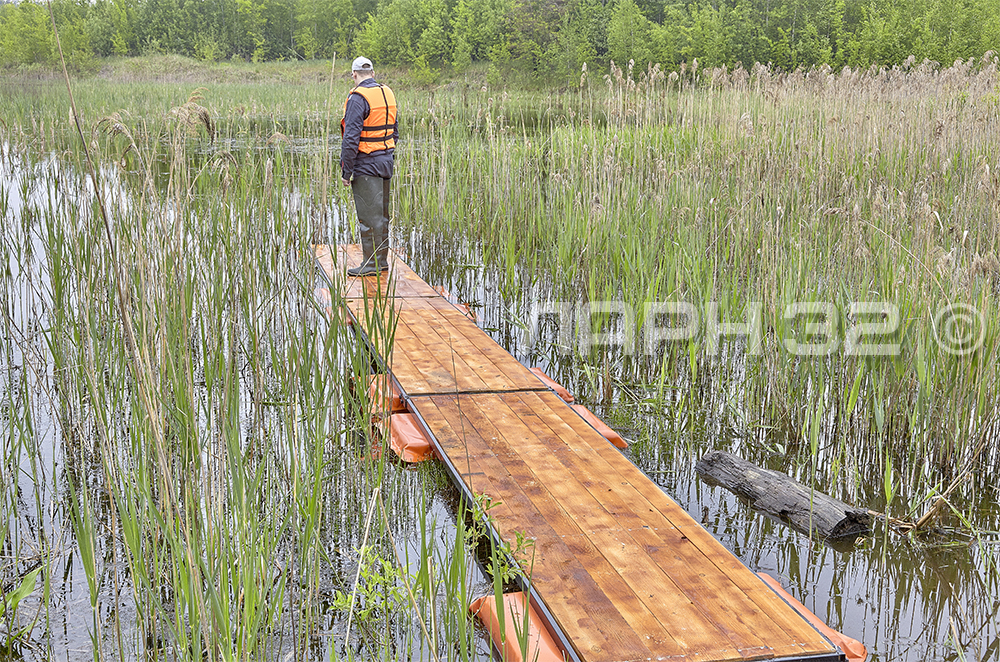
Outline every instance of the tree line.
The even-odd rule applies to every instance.
[[[759,61],[784,70],[822,65],[861,67],[901,64],[911,56],[948,65],[959,59],[979,58],[988,51],[1000,51],[1000,0],[701,0],[693,3],[664,0],[52,0],[63,48],[72,62],[82,65],[96,57],[172,53],[213,61],[228,59],[256,61],[350,57],[363,52],[380,65],[406,66],[431,78],[443,68],[463,69],[479,61],[498,71],[515,68],[538,76],[565,80],[579,76],[585,63],[632,62],[641,69],[654,62],[671,71],[697,59],[702,67],[750,65]],[[28,0],[0,4],[0,66],[54,63],[57,58],[47,5]]]

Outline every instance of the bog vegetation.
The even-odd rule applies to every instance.
[[[395,189],[396,245],[426,278],[481,306],[485,326],[522,359],[540,364],[635,440],[630,455],[755,569],[773,563],[828,623],[873,646],[875,658],[987,658],[997,652],[997,429],[1000,170],[998,61],[993,55],[943,68],[929,63],[867,69],[820,67],[788,73],[776,68],[612,67],[606,76],[578,67],[572,85],[554,91],[495,86],[486,72],[429,92],[403,78],[389,79],[404,101]],[[466,611],[473,593],[500,591],[510,568],[482,535],[483,504],[461,504],[433,463],[411,471],[390,460],[368,424],[377,406],[364,396],[369,360],[321,297],[310,244],[350,241],[350,202],[335,181],[336,108],[348,84],[338,76],[336,92],[312,75],[256,84],[182,85],[96,77],[74,83],[79,109],[73,115],[61,82],[6,81],[0,104],[0,223],[3,245],[1,412],[3,427],[0,632],[15,653],[39,659],[85,646],[94,658],[487,659]],[[850,555],[832,558],[821,544],[758,521],[733,501],[714,516],[690,479],[692,461],[714,447],[790,472],[820,490],[894,518]],[[647,302],[717,303],[720,319],[744,320],[751,303],[760,303],[764,331],[759,354],[737,339],[708,352],[704,333],[632,354],[617,346],[567,347],[552,327],[528,336],[534,303],[616,301],[641,314]],[[889,340],[900,348],[887,356],[793,355],[782,340],[811,336],[783,313],[790,302],[830,303],[840,311],[869,301],[893,303],[901,313]],[[973,311],[972,350],[942,345],[939,311],[960,304]],[[924,531],[898,535],[936,503],[937,516]],[[843,314],[835,333],[879,321]],[[622,319],[611,314],[587,321],[612,331]],[[150,71],[172,59],[144,60]]]

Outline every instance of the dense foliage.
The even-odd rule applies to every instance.
[[[634,60],[639,68],[656,62],[671,70],[696,60],[703,66],[769,63],[784,70],[827,64],[836,68],[902,64],[911,56],[948,65],[958,59],[977,58],[990,50],[1000,50],[1000,0],[724,0],[681,2],[662,0],[321,0],[54,0],[54,9],[64,49],[72,63],[83,65],[96,56],[174,53],[210,60],[233,59],[249,60],[310,59],[365,52],[380,64],[411,66],[431,78],[443,67],[463,68],[474,62],[488,62],[497,72],[513,66],[540,76],[576,77],[585,63]],[[56,55],[47,5],[24,0],[0,5],[0,65],[54,63]]]

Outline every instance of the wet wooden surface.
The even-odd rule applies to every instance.
[[[380,301],[368,299],[347,299],[346,307],[373,347],[380,349],[379,354],[385,357],[384,347],[393,347],[387,361],[404,394],[411,395],[468,392],[492,392],[546,389],[542,382],[453,305],[439,295],[433,297],[387,298]]]
[[[413,297],[436,297],[441,296],[425,282],[394,253],[390,251],[390,269],[381,273],[379,277],[348,277],[345,270],[361,265],[363,252],[358,244],[334,246],[320,245],[314,247],[316,259],[332,289],[343,292],[344,298]]]
[[[585,660],[592,662],[653,659],[740,660],[811,656],[835,651],[826,640],[651,481],[552,392],[418,396],[410,401],[473,493],[489,495],[496,505],[490,511],[499,534],[512,542],[520,531],[534,542],[522,563],[544,601]]]
[[[360,250],[351,246],[334,249],[317,247],[317,260],[334,285],[347,296],[344,305],[367,342],[384,358],[408,399],[407,404],[427,425],[437,445],[472,493],[488,495],[496,505],[489,511],[497,533],[513,544],[520,532],[531,542],[520,561],[545,604],[582,659],[588,662],[619,662],[647,660],[688,660],[704,662],[831,656],[837,649],[534,375],[394,256],[388,289],[381,278],[343,279],[343,268],[360,262]]]

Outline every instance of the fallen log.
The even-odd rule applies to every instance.
[[[814,534],[825,539],[835,539],[865,535],[871,531],[872,517],[868,510],[855,508],[825,494],[812,490],[781,472],[761,468],[734,455],[721,451],[713,451],[702,457],[696,465],[696,471],[704,481],[722,486],[734,493],[749,500],[751,506],[757,510],[779,518],[802,532]]]

